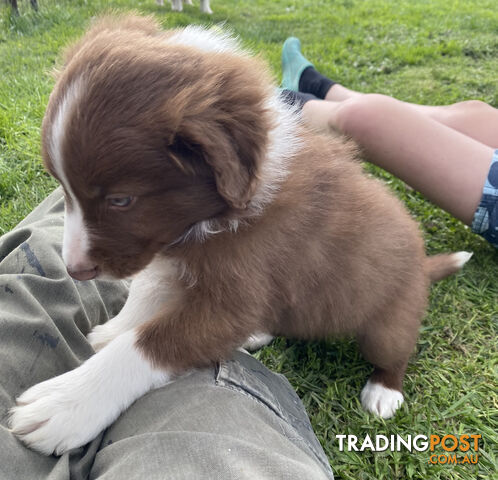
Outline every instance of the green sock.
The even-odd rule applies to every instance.
[[[313,65],[301,54],[300,47],[301,47],[299,39],[290,36],[283,44],[282,53],[282,69],[283,73],[282,88],[295,91],[299,91],[299,82],[301,75],[305,69]]]

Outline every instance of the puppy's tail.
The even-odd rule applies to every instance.
[[[473,255],[471,252],[462,251],[450,254],[442,254],[426,257],[424,267],[427,274],[431,282],[434,283],[450,275],[455,273],[461,269]]]

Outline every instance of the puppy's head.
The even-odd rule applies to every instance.
[[[116,20],[106,19],[98,24],[77,44],[68,51],[65,64],[50,98],[42,129],[43,156],[47,170],[58,179],[64,189],[66,202],[63,254],[69,272],[77,279],[91,279],[102,273],[118,278],[128,276],[145,267],[156,253],[173,244],[193,226],[200,221],[244,212],[257,186],[258,174],[266,151],[271,120],[265,105],[272,89],[269,77],[262,63],[234,49],[231,39],[197,28],[161,33],[151,19],[127,17]]]

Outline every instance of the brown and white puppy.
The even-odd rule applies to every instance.
[[[183,3],[190,5],[192,5],[192,0],[171,0],[172,8],[173,11],[177,11],[181,12],[183,9]],[[210,7],[210,0],[200,0],[200,8],[201,12],[211,14],[213,13]],[[156,3],[161,6],[164,6],[164,0],[156,0]]]
[[[426,306],[429,283],[458,270],[470,256],[464,252],[427,258],[418,227],[400,204],[376,179],[367,178],[354,158],[354,148],[343,140],[311,133],[300,124],[299,118],[280,101],[264,63],[245,54],[231,37],[195,26],[162,33],[151,18],[124,17],[102,19],[68,52],[45,115],[42,132],[44,165],[65,189],[66,205],[63,254],[69,274],[83,281],[103,276],[121,278],[134,275],[128,300],[118,316],[93,331],[88,338],[98,352],[78,368],[33,387],[20,396],[11,416],[12,430],[28,445],[44,454],[61,453],[90,441],[140,396],[191,369],[207,366],[227,357],[250,337],[252,343],[277,335],[313,340],[338,335],[355,336],[365,357],[376,367],[361,394],[365,409],[390,418],[402,402],[402,380]]]

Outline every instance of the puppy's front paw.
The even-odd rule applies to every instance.
[[[364,409],[387,419],[393,416],[398,408],[401,406],[404,400],[402,393],[400,391],[388,388],[379,383],[375,383],[369,380],[361,392],[361,402]]]
[[[137,337],[135,331],[131,330],[120,335],[105,348],[91,357],[76,369],[34,386],[21,395],[17,400],[17,406],[10,411],[10,421],[11,431],[32,448],[46,454],[61,454],[70,449],[86,444],[111,423],[138,398],[153,388],[158,388],[172,380],[171,372],[155,368],[136,346]]]
[[[70,449],[80,446],[90,441],[106,426],[102,419],[101,411],[106,405],[99,405],[90,399],[87,391],[78,376],[79,368],[60,376],[36,385],[24,392],[17,400],[17,405],[10,410],[10,425],[12,433],[16,435],[27,445],[35,450],[47,455],[54,453],[59,455]]]

